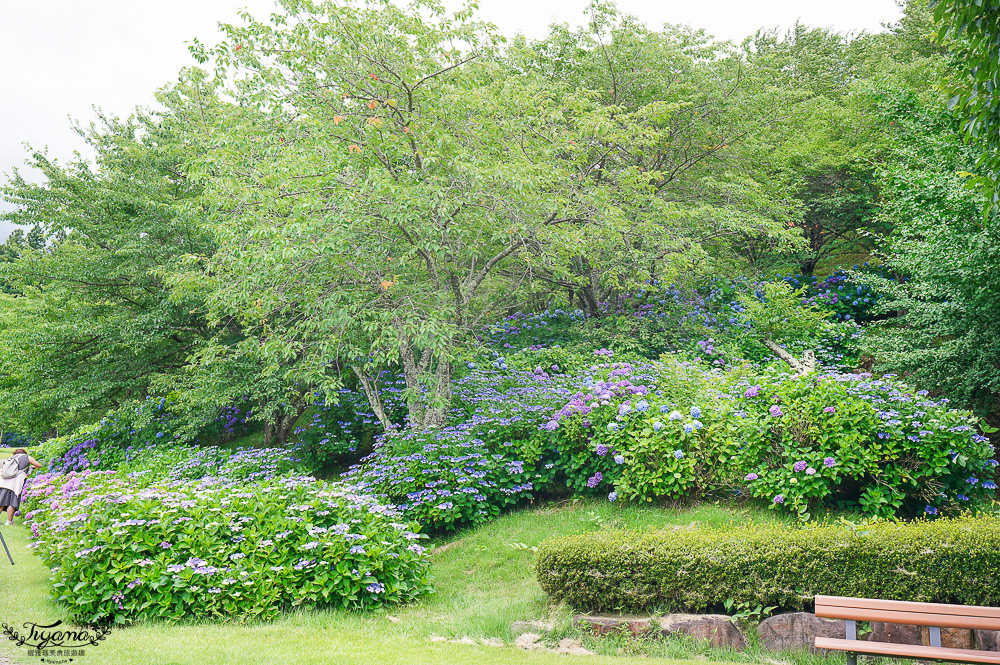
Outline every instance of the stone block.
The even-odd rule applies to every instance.
[[[973,631],[968,629],[941,627],[941,646],[946,648],[967,649],[973,649]],[[930,628],[925,626],[921,628],[921,635],[922,643],[926,646],[930,646]]]
[[[918,626],[880,622],[871,622],[871,633],[868,639],[872,641],[902,644],[920,645],[923,644],[920,627]]]
[[[984,630],[978,629],[974,631],[976,649],[986,651],[1000,651],[1000,631]]]
[[[595,635],[604,635],[617,633],[624,634],[630,634],[636,638],[647,634],[653,630],[651,618],[645,617],[617,616],[599,616],[579,615],[574,617],[574,624],[583,630]]]
[[[733,623],[730,617],[723,615],[708,615],[672,614],[660,619],[660,624],[663,634],[667,636],[682,634],[698,640],[708,641],[711,647],[724,647],[742,651],[746,646],[746,639]]]
[[[761,645],[771,651],[793,650],[800,651],[815,651],[814,637],[845,638],[845,621],[816,617],[813,613],[795,612],[775,615],[764,620],[758,625],[757,632]]]

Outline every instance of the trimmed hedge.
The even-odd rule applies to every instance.
[[[654,609],[691,612],[721,609],[727,599],[739,604],[774,606],[784,610],[811,609],[815,594],[990,606],[1000,606],[1000,516],[982,516],[907,523],[882,522],[864,526],[748,526],[733,530],[688,530],[648,532],[604,531],[547,540],[540,545],[536,561],[537,579],[552,599],[589,611],[616,610],[638,611]]]

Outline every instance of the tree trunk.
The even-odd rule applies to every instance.
[[[277,419],[276,438],[275,442],[278,446],[282,446],[286,444],[295,424],[304,411],[309,407],[305,402],[299,402],[294,412],[281,416]]]
[[[790,368],[799,375],[805,375],[816,371],[816,359],[815,354],[810,348],[805,351],[801,360],[798,359],[771,339],[765,339],[761,342],[777,356],[782,360],[789,364]]]
[[[452,398],[451,385],[452,365],[450,361],[439,361],[435,373],[432,392],[428,397],[427,406],[424,411],[423,429],[433,429],[442,427],[446,424]]]
[[[387,432],[395,430],[395,426],[389,418],[385,410],[383,402],[377,388],[377,382],[366,373],[355,365],[352,365],[352,369],[360,381],[368,401],[385,432]]]
[[[590,284],[580,288],[580,294],[584,305],[583,309],[587,318],[599,318],[601,313],[598,301],[593,288]]]

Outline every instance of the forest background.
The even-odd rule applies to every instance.
[[[404,12],[387,4],[359,10],[289,0],[284,18],[224,27],[225,41],[191,49],[204,68],[189,68],[158,96],[164,110],[112,118],[81,131],[97,156],[95,162],[52,162],[40,151],[31,158],[44,184],[13,174],[2,193],[17,208],[3,217],[21,226],[0,250],[0,424],[28,440],[76,430],[127,404],[162,395],[176,403],[185,438],[234,403],[251,404],[268,443],[286,443],[297,419],[317,399],[347,388],[363,390],[383,427],[394,428],[377,391],[378,372],[393,366],[405,377],[408,422],[418,428],[444,425],[457,366],[474,352],[482,326],[510,312],[574,307],[598,322],[616,300],[656,283],[696,287],[718,275],[823,277],[844,266],[879,265],[865,280],[886,295],[865,334],[865,368],[901,373],[997,423],[1000,368],[995,271],[1000,257],[995,219],[996,107],[988,55],[997,33],[962,30],[964,4],[906,3],[902,19],[883,34],[848,36],[800,25],[785,34],[763,30],[739,45],[711,41],[701,32],[674,25],[655,31],[606,2],[591,5],[585,29],[554,25],[548,38],[506,40],[468,10],[451,16],[429,1]]]

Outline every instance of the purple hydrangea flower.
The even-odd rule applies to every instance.
[[[608,446],[602,443],[598,443],[596,447],[596,454],[602,457],[606,456],[609,451]]]
[[[816,474],[816,469],[812,467],[808,467],[805,471],[806,474],[811,476]]]
[[[806,469],[808,465],[806,461],[801,460],[796,462],[793,466],[794,472],[801,472]]]
[[[608,494],[608,501],[613,502],[617,501],[618,497],[618,493],[613,491]]]
[[[783,495],[779,494],[774,497],[773,502],[775,504],[783,504],[785,499]]]
[[[929,515],[937,515],[938,513],[938,509],[932,506],[928,505],[925,508],[925,513]]]
[[[753,481],[758,479],[759,478],[758,474],[752,472],[746,475],[745,480],[747,481]]]
[[[746,389],[745,394],[744,392],[744,397],[749,398],[753,398],[759,396],[761,389],[760,385],[755,385]]]
[[[772,405],[769,409],[769,413],[774,417],[778,417],[784,415],[779,405]]]
[[[831,414],[836,412],[836,408],[832,406],[828,406],[823,409],[823,411],[827,413],[831,413]]]
[[[828,468],[832,468],[836,463],[834,458],[832,457],[825,457],[823,461],[824,466]]]
[[[603,479],[603,474],[600,472],[596,472],[592,477],[588,478],[586,483],[588,488],[593,488],[597,486]]]

